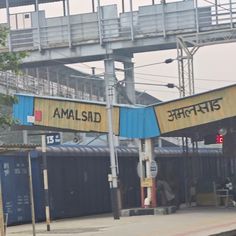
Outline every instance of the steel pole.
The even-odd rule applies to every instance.
[[[130,0],[130,5],[131,19],[131,40],[134,41],[134,27],[133,12],[133,4],[132,0]]]
[[[124,0],[122,0],[122,13],[126,12],[125,11]]]
[[[34,204],[33,187],[32,174],[31,159],[31,155],[29,150],[28,155],[28,169],[29,181],[30,197],[31,214],[32,220],[32,224],[33,236],[36,236],[35,223],[35,213]]]
[[[70,5],[69,0],[66,1],[67,7],[67,21],[68,35],[68,42],[70,49],[72,46],[72,39],[71,28],[70,13]]]
[[[0,225],[1,229],[0,230],[1,236],[5,236],[5,232],[4,221],[4,213],[3,206],[2,191],[2,186],[1,175],[0,178]]]
[[[11,26],[10,17],[9,2],[10,1],[6,0],[6,7],[7,21],[9,29],[8,39],[8,43],[9,51],[12,51],[12,47],[11,36]]]
[[[45,213],[46,217],[47,231],[50,231],[50,213],[49,200],[48,183],[48,174],[47,165],[46,148],[46,135],[42,135],[41,137],[42,145],[42,153],[43,171],[43,178],[44,186],[45,204]]]
[[[102,18],[101,13],[101,9],[100,0],[97,0],[97,7],[98,5],[97,9],[98,7],[97,11],[98,17],[98,21],[99,37],[100,45],[104,44],[103,43],[103,28],[102,21],[101,16]]]
[[[118,196],[118,190],[117,169],[117,163],[115,153],[114,137],[113,130],[113,123],[112,112],[113,108],[112,101],[114,87],[112,87],[112,81],[114,80],[114,76],[113,71],[114,73],[114,68],[112,59],[106,59],[105,62],[105,73],[106,93],[106,105],[107,109],[108,127],[108,132],[109,146],[110,152],[111,178],[110,185],[111,195],[111,199],[113,214],[114,219],[119,219],[120,217],[119,209]]]
[[[92,0],[92,11],[94,14],[95,10],[95,5],[94,0]]]

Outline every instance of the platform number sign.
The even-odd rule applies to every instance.
[[[61,143],[60,133],[49,133],[51,134],[47,134],[46,137],[46,144],[47,146],[58,145]]]

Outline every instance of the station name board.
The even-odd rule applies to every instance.
[[[89,111],[82,111],[71,109],[55,108],[53,115],[53,118],[62,119],[67,119],[81,121],[87,122],[91,122],[100,123],[101,121],[101,113],[97,112]]]
[[[66,129],[79,130],[87,132],[91,131],[98,132],[108,132],[107,111],[105,104],[95,104],[83,102],[68,101],[51,99],[47,99],[35,98],[34,103],[34,111],[35,117],[40,117],[40,119],[35,119],[34,124],[43,126],[63,128]],[[114,133],[118,135],[119,129],[119,121],[118,123],[119,115],[119,108],[114,106],[113,111],[113,125]],[[36,115],[40,113],[42,115]]]

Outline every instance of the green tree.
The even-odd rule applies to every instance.
[[[9,71],[15,73],[20,73],[20,65],[22,61],[22,59],[26,57],[28,53],[24,52],[9,52],[7,48],[7,42],[8,32],[7,28],[1,27],[0,28],[0,71]],[[17,102],[15,97],[8,95],[4,94],[0,94],[0,127],[2,127],[6,125],[11,125],[17,121],[12,120],[11,113],[11,109],[9,109],[13,104]]]
[[[7,44],[8,31],[6,28],[2,27],[0,27],[0,71],[11,71],[17,73],[21,72],[20,71],[20,65],[23,58],[27,56],[27,53],[23,51],[24,52],[10,52],[8,51],[6,46]]]

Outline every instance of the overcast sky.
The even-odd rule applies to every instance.
[[[195,87],[196,93],[201,92],[235,83],[236,81],[236,75],[235,71],[236,67],[236,61],[235,57],[236,53],[236,43],[231,43],[229,44],[225,44],[203,47],[198,50],[194,57]],[[164,64],[153,66],[149,66],[135,70],[135,82],[141,82],[162,84],[169,83],[174,83],[178,86],[178,74],[177,61],[170,64]],[[135,66],[144,65],[151,63],[161,62],[169,58],[176,58],[177,54],[177,50],[162,51],[145,53],[135,54],[133,60]],[[162,100],[168,100],[178,98],[179,94],[177,89],[170,89],[166,87],[136,85],[136,89],[140,91],[145,91]],[[71,14],[91,12],[92,8],[91,0],[70,0],[70,4]],[[45,9],[47,17],[60,16],[62,13],[62,5],[54,3],[52,4],[45,4],[40,6],[40,9]],[[85,72],[91,72],[90,66],[94,66],[97,67],[97,73],[103,72],[103,62],[90,62],[81,64],[74,65],[74,67]],[[152,5],[152,0],[133,0],[134,10],[137,10],[138,6],[148,5]],[[101,5],[118,4],[118,8],[121,12],[121,0],[101,0]],[[11,9],[11,13],[20,12],[32,11],[34,7],[30,6],[26,8],[19,8]],[[5,11],[0,9],[0,22],[5,22]],[[129,0],[125,0],[125,10],[129,12]],[[122,79],[121,73],[116,75]]]

